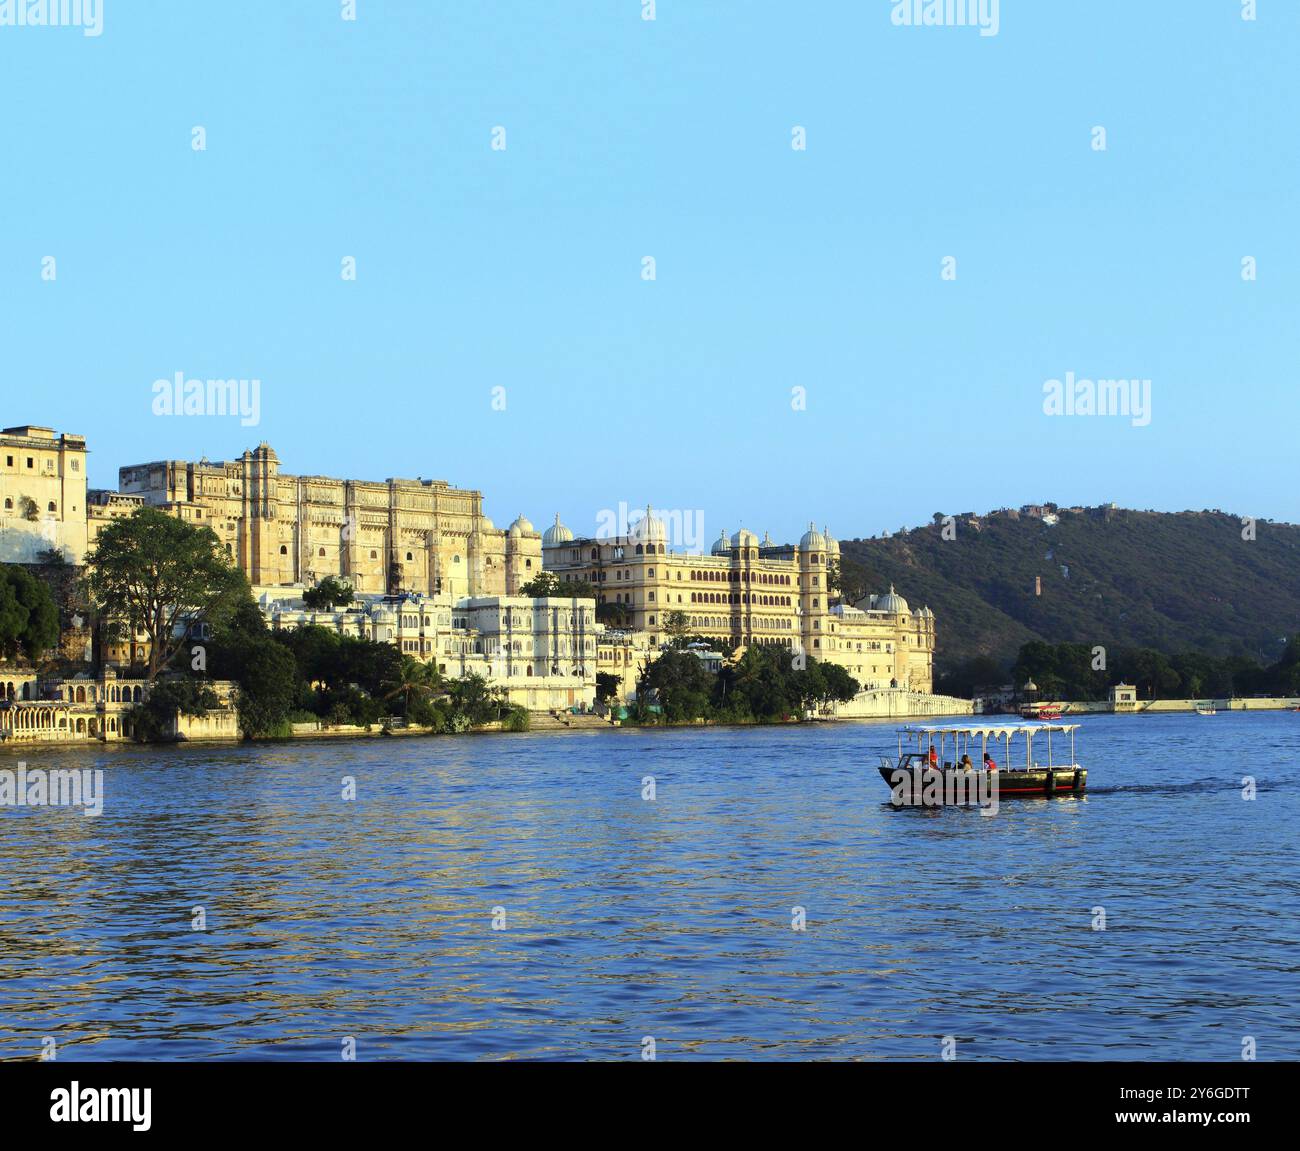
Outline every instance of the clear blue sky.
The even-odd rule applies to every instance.
[[[228,458],[267,439],[287,470],[374,479],[421,475],[481,489],[499,525],[522,510],[541,527],[557,509],[580,532],[621,501],[703,511],[708,536],[741,525],[791,539],[814,517],[843,539],[925,521],[932,515],[1040,500],[1226,510],[1300,521],[1295,432],[1300,422],[1299,3],[1259,0],[1258,22],[1242,22],[1239,1],[1001,0],[999,33],[892,26],[892,1],[659,0],[655,22],[642,21],[640,0],[359,1],[356,22],[342,21],[338,0],[105,0],[103,31],[0,27],[0,333],[5,424],[42,423],[90,437],[92,484],[115,487],[118,466],[157,458]],[[1152,379],[1152,422],[1043,415],[1043,382],[1069,373]],[[153,381],[174,376],[260,378],[262,421],[152,415]],[[1258,282],[1242,282],[1242,257],[1258,258]],[[357,258],[357,282],[340,279],[342,257]],[[41,280],[41,259],[57,257],[57,281]],[[943,257],[957,257],[957,281],[940,279]],[[207,129],[207,152],[191,150],[193,126]],[[807,411],[791,410],[793,386],[807,388]],[[1093,126],[1107,128],[1107,151],[1092,150]],[[793,126],[807,129],[807,151],[791,149]],[[490,148],[494,126],[507,128],[505,152]],[[640,278],[645,255],[657,260],[657,280]],[[492,388],[506,387],[506,411],[493,411]]]

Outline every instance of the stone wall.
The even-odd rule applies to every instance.
[[[834,716],[838,719],[900,718],[967,716],[972,714],[972,701],[955,697],[908,691],[901,689],[881,689],[861,692],[851,702],[834,705]]]

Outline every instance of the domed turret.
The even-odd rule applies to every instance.
[[[757,537],[753,532],[742,528],[730,538],[732,547],[747,548],[755,548],[759,545]]]
[[[730,544],[724,528],[717,540],[713,544],[711,548],[711,555],[716,556],[728,556],[730,549]]]
[[[889,593],[879,598],[875,606],[876,610],[898,615],[906,615],[911,613],[906,600],[895,592],[894,585],[891,584]]]
[[[544,547],[553,547],[564,543],[571,542],[574,538],[574,533],[562,523],[559,515],[557,512],[554,524],[543,533],[542,543]]]
[[[535,534],[535,530],[530,521],[520,514],[510,526],[508,534],[512,538],[518,538],[526,534]]]
[[[651,507],[647,505],[645,515],[638,519],[631,527],[630,534],[632,539],[647,546],[662,545],[667,542],[667,530],[663,521],[653,515]]]
[[[493,522],[489,517],[483,516],[480,520],[480,531],[485,534],[495,531],[495,527]]]
[[[840,556],[840,546],[838,541],[832,537],[828,530],[824,526],[823,531],[828,557],[837,558]]]
[[[808,531],[801,538],[799,548],[803,551],[826,551],[826,541],[824,536],[816,530],[815,525],[810,522]]]

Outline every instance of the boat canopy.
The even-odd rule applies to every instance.
[[[1022,737],[1025,747],[1024,765],[1026,770],[1033,770],[1036,766],[1033,754],[1034,736],[1045,734],[1047,747],[1047,769],[1054,766],[1052,737],[1053,733],[1069,734],[1070,764],[1074,764],[1075,733],[1082,725],[1057,723],[1045,721],[1014,723],[910,725],[898,728],[898,751],[900,763],[903,758],[903,740],[917,740],[918,755],[925,744],[943,755],[947,743],[951,738],[954,761],[964,752],[968,755],[973,749],[973,741],[979,740],[979,751],[986,751],[990,739],[1004,741],[1006,759],[1009,767],[1011,757],[1011,742],[1016,737]]]
[[[914,736],[935,735],[955,735],[1003,738],[1021,734],[1031,735],[1047,732],[1073,732],[1079,729],[1080,724],[1062,724],[1046,722],[1029,722],[1015,724],[997,723],[970,725],[910,725],[899,728],[900,732]]]

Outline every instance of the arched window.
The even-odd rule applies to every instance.
[[[325,557],[326,553],[325,549],[322,547],[318,549],[318,557]]]
[[[279,554],[283,555],[287,555],[287,546],[281,545],[279,550]]]
[[[48,503],[48,511],[52,513],[57,511],[55,502],[52,501]]]

